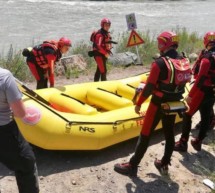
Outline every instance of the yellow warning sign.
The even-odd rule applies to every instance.
[[[143,44],[144,42],[144,40],[139,36],[135,30],[132,30],[127,44],[127,47],[135,46],[136,45]]]

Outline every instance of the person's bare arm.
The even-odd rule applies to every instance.
[[[21,118],[25,117],[26,114],[25,107],[22,100],[17,100],[17,101],[10,103],[10,106],[12,110],[15,117]]]

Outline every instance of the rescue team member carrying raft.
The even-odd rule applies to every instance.
[[[91,58],[93,55],[97,65],[97,69],[94,76],[94,82],[96,82],[100,80],[101,78],[101,81],[106,81],[107,79],[106,75],[107,73],[106,63],[111,53],[112,46],[112,42],[113,44],[117,44],[116,42],[112,41],[109,30],[111,25],[111,21],[107,18],[103,18],[101,21],[101,29],[92,33],[90,39],[93,43],[93,51],[89,51],[88,53]]]
[[[148,108],[145,116],[144,121],[140,135],[136,147],[134,155],[131,158],[129,162],[125,163],[121,163],[115,164],[114,168],[116,172],[126,175],[137,176],[137,171],[138,165],[143,157],[147,149],[152,132],[155,128],[159,121],[162,120],[162,123],[166,142],[165,147],[165,152],[163,158],[160,160],[156,159],[154,163],[156,168],[162,173],[167,173],[174,147],[174,127],[176,114],[165,114],[162,108],[162,104],[166,102],[179,102],[183,98],[183,94],[185,90],[185,84],[190,81],[191,77],[191,72],[189,60],[183,55],[179,55],[176,50],[178,46],[179,42],[178,37],[175,33],[167,31],[160,34],[157,39],[158,41],[158,49],[160,50],[161,56],[155,60],[152,64],[150,73],[146,83],[140,96],[136,104],[135,109],[136,113],[140,113],[141,105],[152,93],[152,98]]]
[[[210,127],[211,112],[214,104],[214,96],[213,89],[215,82],[215,32],[209,32],[205,34],[204,39],[205,50],[199,60],[194,67],[194,74],[195,82],[193,86],[190,91],[186,100],[189,106],[189,110],[184,114],[184,119],[182,129],[182,134],[180,140],[176,142],[174,150],[176,151],[185,152],[187,151],[187,145],[189,138],[189,134],[191,130],[192,121],[191,120],[192,117],[199,109],[201,117],[201,123],[198,136],[191,140],[191,144],[196,151],[201,151],[202,141],[206,136],[206,134]]]
[[[44,41],[42,44],[38,45],[33,48],[25,48],[23,51],[23,56],[27,57],[26,61],[28,65],[30,70],[37,81],[37,89],[47,88],[48,86],[48,78],[50,83],[50,87],[54,87],[54,68],[55,62],[59,61],[63,54],[67,53],[69,51],[69,47],[71,47],[71,40],[65,37],[61,37],[59,41]]]

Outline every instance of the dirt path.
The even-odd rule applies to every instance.
[[[155,157],[161,158],[164,147],[163,135],[162,131],[157,131],[153,136],[151,140],[150,146],[145,156],[140,165],[137,178],[130,178],[119,174],[113,171],[113,165],[118,162],[127,161],[133,153],[137,140],[137,138],[121,143],[100,151],[48,151],[36,148],[34,150],[36,155],[39,173],[39,178],[41,193],[209,193],[212,191],[202,183],[202,180],[207,177],[209,171],[215,171],[215,149],[207,145],[215,138],[215,131],[213,130],[208,134],[208,138],[204,141],[203,150],[197,153],[189,146],[188,153],[181,154],[176,152],[173,153],[172,162],[172,166],[170,166],[170,177],[162,177],[155,168],[153,164]],[[17,189],[14,174],[0,164],[0,193],[18,193]],[[128,77],[143,72],[143,68],[139,66],[132,66],[125,69],[114,69],[108,75],[108,80]],[[89,73],[89,75],[81,76],[77,79],[72,79],[68,80],[64,78],[57,78],[57,85],[73,84],[80,82],[93,81],[93,73]],[[197,123],[199,119],[197,114],[193,120],[193,125]],[[180,129],[176,129],[176,139],[179,138]],[[36,85],[32,83],[27,85],[32,88]],[[198,132],[193,130],[192,135]]]

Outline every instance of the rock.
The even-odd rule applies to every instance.
[[[72,185],[76,185],[77,184],[75,180],[73,180],[72,183]]]
[[[39,178],[41,181],[45,179],[44,178],[43,176],[39,176],[41,177]]]
[[[156,53],[153,57],[153,59],[156,59],[160,57],[160,53]]]
[[[101,179],[101,175],[98,174],[97,177],[98,181],[99,180]]]
[[[109,64],[110,62],[111,64],[117,66],[115,65],[119,66],[118,65],[128,66],[132,64],[136,64],[138,59],[136,54],[129,52],[125,52],[123,53],[118,53],[114,54],[111,56],[110,57],[108,60]]]
[[[82,71],[86,69],[87,65],[87,64],[84,58],[81,54],[77,54],[79,55],[73,55],[66,57],[61,58],[61,60],[60,61],[56,63],[56,66],[55,71],[57,75],[65,75],[66,72],[74,69],[77,71]]]
[[[191,62],[195,61],[198,57],[199,56],[195,53],[191,53],[189,56],[190,62]]]

